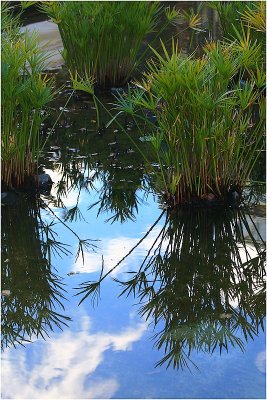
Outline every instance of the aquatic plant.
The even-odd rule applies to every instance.
[[[142,48],[142,43],[147,34],[153,33],[160,20],[161,6],[156,2],[129,2],[125,1],[109,2],[88,1],[84,2],[79,1],[75,2],[58,1],[54,2],[43,2],[40,9],[47,13],[58,26],[64,46],[63,56],[68,67],[73,74],[77,73],[82,78],[91,75],[100,86],[120,86],[126,83],[137,66],[146,54],[148,47]],[[161,26],[157,36],[178,14],[173,10],[166,10],[167,19]]]
[[[261,57],[261,48],[255,43],[249,41],[241,48],[239,42],[228,45],[221,43],[210,43],[204,49],[205,54],[200,58],[185,56],[179,52],[178,46],[174,42],[170,55],[162,43],[164,56],[155,51],[155,60],[148,61],[148,71],[143,74],[143,79],[135,84],[139,87],[125,95],[117,94],[115,107],[119,114],[124,113],[131,115],[138,125],[141,133],[149,137],[151,148],[158,162],[159,168],[155,169],[157,183],[155,188],[157,193],[164,193],[165,202],[172,207],[179,205],[209,200],[219,200],[226,205],[233,191],[239,199],[263,146],[264,113],[260,112],[257,119],[254,115],[255,109],[264,109],[265,102],[259,82],[265,73],[258,69],[258,78],[252,73],[252,80],[243,81],[243,66],[249,72],[249,53],[255,61]],[[153,121],[147,114],[153,114]]]
[[[53,99],[52,81],[48,76],[43,74],[48,56],[39,49],[36,34],[20,33],[17,24],[12,19],[8,19],[8,10],[4,7],[5,23],[2,27],[1,75],[2,79],[2,86],[1,90],[2,102],[2,163],[1,174],[2,184],[8,188],[21,186],[27,178],[32,178],[37,172],[36,160],[37,160],[40,148],[40,134],[41,124],[45,117],[44,107]]]
[[[216,2],[214,1],[208,3],[209,6],[217,10],[222,30],[224,36],[232,40],[236,37],[236,32],[241,33],[243,29],[244,25],[251,27],[254,31],[255,37],[259,37],[259,32],[266,32],[266,5],[264,1],[234,1],[236,2],[228,1],[229,2],[221,1]]]

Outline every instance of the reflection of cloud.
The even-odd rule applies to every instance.
[[[66,196],[60,193],[60,199],[66,207],[71,207],[76,206],[78,197],[79,196],[79,192],[78,188],[74,188],[70,189],[71,182],[66,183],[66,189],[67,193]],[[59,168],[53,169],[44,169],[45,173],[49,174],[52,180],[53,184],[50,195],[56,199],[58,196],[58,184],[63,180],[64,172]],[[93,177],[96,171],[88,167],[87,169],[80,168],[79,171],[84,173],[84,178]],[[96,179],[93,183],[96,191],[102,187],[102,182],[100,179]],[[81,205],[82,201],[87,198],[87,194],[82,190],[80,194],[79,201],[79,205]],[[55,206],[53,211],[57,212],[57,208]]]
[[[264,351],[259,353],[258,352],[255,362],[256,366],[259,371],[265,374],[266,372],[266,352]]]
[[[116,351],[130,351],[133,343],[141,338],[146,328],[146,324],[142,323],[125,329],[119,333],[98,332],[93,334],[88,333],[90,322],[88,317],[84,317],[82,329],[78,332],[67,331],[55,335],[46,342],[38,343],[37,352],[33,344],[27,346],[25,350],[20,349],[19,357],[13,358],[11,349],[6,350],[2,363],[2,380],[3,398],[40,399],[62,399],[111,398],[120,385],[110,370],[110,378],[96,379],[90,376],[103,361],[105,351],[109,349]],[[34,360],[35,364],[31,366],[26,357],[26,350],[35,351],[30,360]]]
[[[102,254],[104,258],[104,273],[107,272],[117,264],[138,242],[141,238],[131,238],[124,236],[114,238],[106,238],[102,242],[102,248],[98,249],[98,253],[84,252],[84,264],[81,254],[77,261],[73,263],[71,271],[75,273],[79,272],[90,273],[100,272],[102,267]],[[143,240],[140,244],[115,270],[111,272],[111,276],[115,277],[122,273],[129,271],[138,270],[142,261],[147,254],[163,227],[159,226],[153,230],[147,238]],[[243,263],[258,256],[256,248],[252,245],[247,244],[245,249],[241,243],[237,243],[240,258]],[[242,275],[238,275],[244,270],[241,266],[240,268],[236,270],[234,279],[231,278],[232,284],[240,284]],[[240,296],[236,296],[235,298],[227,298],[233,308],[238,308],[240,301]],[[254,293],[256,293],[262,288],[258,283],[257,277],[253,279],[254,287]],[[165,239],[162,244],[162,250],[166,250],[167,243]],[[221,294],[223,301],[225,301],[223,290]]]
[[[57,198],[57,185],[63,178],[63,173],[56,170],[49,169],[45,169],[45,173],[49,174],[54,184],[53,185],[51,189],[51,195],[55,198]],[[65,206],[68,207],[73,207],[77,204],[77,200],[79,195],[79,189],[75,189],[68,192],[66,196],[61,195],[60,198]],[[54,211],[57,211],[57,208],[54,207]],[[78,201],[81,201],[81,197],[80,195],[80,200]]]
[[[100,271],[102,267],[102,254],[103,254],[105,265],[105,272],[117,264],[138,242],[141,238],[131,238],[123,236],[115,238],[107,239],[101,243],[103,243],[102,249],[98,249],[99,253],[84,252],[84,265],[81,255],[73,265],[72,272],[83,272],[90,273]],[[129,269],[131,269],[132,264],[136,262],[136,257],[140,256],[144,257],[152,246],[162,227],[158,227],[153,230],[147,238],[143,240],[130,256],[125,259],[111,274],[113,277],[118,275],[118,273],[124,272]],[[166,243],[163,243],[162,249],[165,249]]]
[[[239,247],[239,255],[242,262],[243,263],[244,263],[258,256],[258,252],[255,247],[255,246],[247,244],[245,249],[240,243],[236,243]],[[239,295],[238,297],[228,299],[228,300],[232,307],[237,308],[239,305],[241,299]],[[240,284],[241,281],[239,276],[240,272],[243,272],[244,270],[242,266],[238,271],[235,271],[235,280],[231,279],[232,283]],[[254,292],[255,294],[260,291],[261,287],[261,285],[259,285],[258,279],[259,278],[255,277],[253,278]]]

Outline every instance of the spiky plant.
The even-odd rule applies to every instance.
[[[53,2],[43,2],[41,9],[49,15],[59,28],[64,47],[63,56],[67,65],[73,74],[77,72],[80,77],[93,76],[99,85],[104,86],[124,85],[127,81],[140,61],[140,49],[143,55],[148,46],[141,50],[142,42],[147,34],[154,31],[159,21],[161,6],[156,2],[129,2],[125,1],[109,2],[88,1],[66,2],[57,1]],[[177,14],[170,10],[167,14],[167,23],[175,18]],[[164,23],[162,28],[167,24]]]
[[[217,10],[222,30],[223,36],[228,39],[233,40],[238,38],[238,34],[242,34],[244,30],[251,30],[252,39],[259,42],[265,47],[266,21],[266,1],[219,1],[208,2],[211,7]]]
[[[248,43],[246,53],[235,43],[231,46],[218,43],[205,47],[205,54],[202,58],[184,57],[173,42],[172,54],[168,54],[163,44],[164,57],[155,52],[156,60],[148,62],[148,72],[144,73],[142,81],[138,83],[139,89],[126,96],[117,95],[117,107],[119,111],[132,114],[140,123],[140,130],[145,120],[147,132],[150,136],[152,147],[160,168],[154,171],[157,177],[157,193],[164,193],[165,199],[170,206],[197,202],[208,199],[216,199],[226,203],[229,195],[233,190],[240,194],[249,178],[263,144],[263,127],[264,113],[260,114],[259,121],[253,118],[254,106],[263,107],[261,94],[254,81],[243,82],[240,66],[245,64],[249,68],[247,54],[252,51],[254,55],[253,63],[257,63],[257,57],[261,56],[259,47]],[[153,112],[158,123],[154,124],[147,117],[147,109]],[[232,78],[237,74],[241,74],[235,83]]]
[[[2,163],[1,174],[2,184],[8,188],[21,186],[24,182],[26,177],[32,177],[36,171],[36,162],[40,147],[40,131],[41,123],[44,118],[44,106],[51,101],[53,97],[52,82],[47,76],[42,74],[48,55],[39,50],[36,34],[20,33],[16,22],[12,21],[8,16],[8,11],[5,7],[3,11],[5,23],[2,30],[1,72],[2,84],[1,94],[2,98]]]

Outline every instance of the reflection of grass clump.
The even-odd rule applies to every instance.
[[[155,346],[166,354],[157,364],[181,368],[195,365],[191,357],[193,352],[211,353],[227,351],[237,346],[244,352],[246,342],[259,334],[264,328],[265,306],[265,243],[256,241],[250,228],[249,215],[245,215],[243,210],[226,209],[222,212],[198,208],[188,210],[184,209],[177,212],[163,212],[152,226],[139,241],[115,266],[104,273],[104,259],[102,263],[102,270],[98,282],[84,282],[80,287],[81,303],[89,296],[94,303],[100,298],[101,283],[109,275],[148,237],[165,214],[165,221],[156,234],[156,238],[150,237],[152,244],[138,269],[129,271],[128,278],[115,279],[122,287],[120,296],[134,296],[137,300],[140,315],[148,320],[154,327]]]
[[[82,77],[93,75],[99,85],[105,86],[124,85],[139,62],[139,52],[143,39],[149,32],[153,32],[159,21],[160,9],[159,3],[153,2],[126,2],[122,1],[114,2],[68,2],[48,2],[42,5],[42,10],[46,12],[58,25],[64,47],[63,56],[72,73],[76,72]]]
[[[51,82],[47,77],[41,74],[44,68],[47,55],[43,54],[38,48],[36,36],[25,33],[19,33],[18,27],[15,21],[8,17],[9,11],[6,5],[2,9],[3,22],[1,38],[2,38],[1,66],[2,88],[1,92],[2,100],[2,171],[1,176],[3,184],[8,187],[17,187],[24,183],[25,177],[31,177],[34,173],[36,168],[35,163],[36,158],[40,149],[40,127],[44,117],[43,112],[43,108],[53,97],[52,93]]]
[[[52,254],[62,252],[66,254],[66,248],[60,243],[56,242],[51,228],[43,223],[40,212],[36,203],[21,199],[20,205],[16,207],[6,206],[3,213],[2,230],[2,245],[1,249],[2,257],[1,275],[2,285],[1,312],[2,312],[1,339],[2,349],[29,341],[38,337],[45,337],[56,328],[62,329],[71,319],[64,314],[64,285],[61,278],[52,272],[51,261]]]

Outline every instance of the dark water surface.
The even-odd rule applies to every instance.
[[[87,96],[73,97],[65,108],[69,93],[66,87],[53,106],[51,121],[63,107],[62,114],[42,156],[41,163],[54,182],[51,192],[44,193],[39,200],[22,194],[16,205],[2,206],[2,398],[24,399],[147,398],[265,398],[265,268],[264,263],[265,219],[261,207],[257,207],[249,214],[248,210],[204,209],[184,210],[174,215],[167,213],[155,192],[153,169],[145,168],[134,143],[149,155],[149,142],[140,141],[141,135],[132,122],[121,117],[120,121],[130,136],[131,140],[114,123],[107,129],[102,129],[111,117],[101,109],[98,126],[95,105]],[[94,282],[109,273],[89,296],[79,303],[92,287],[90,283]],[[109,108],[114,100],[113,96],[103,96],[102,101]],[[46,123],[43,127],[46,136],[52,126]],[[67,79],[62,72],[58,81]],[[157,162],[151,158],[152,167]]]

